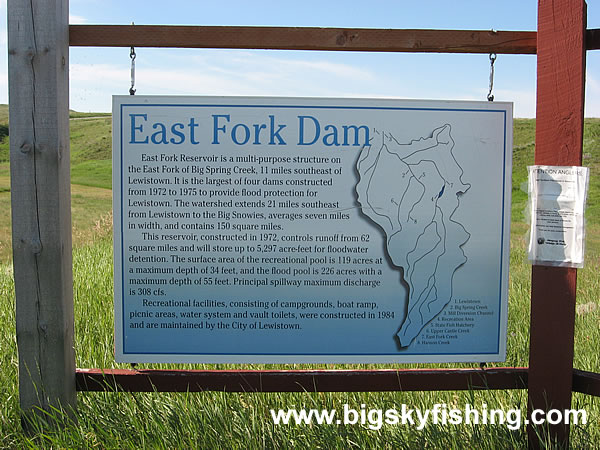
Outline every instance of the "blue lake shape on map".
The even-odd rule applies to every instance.
[[[373,137],[368,145],[363,148],[358,158],[357,168],[360,178],[356,188],[362,212],[383,230],[386,243],[385,248],[393,265],[403,269],[403,277],[409,288],[407,313],[397,333],[401,348],[409,346],[427,324],[442,311],[452,298],[454,272],[467,261],[462,247],[471,237],[463,226],[452,218],[460,203],[460,196],[468,191],[470,185],[462,182],[463,171],[453,156],[454,141],[451,136],[451,126],[447,124],[433,130],[430,137],[413,140],[407,144],[399,143],[391,133],[374,130]]]

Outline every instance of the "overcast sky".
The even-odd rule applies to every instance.
[[[485,55],[281,51],[154,49],[138,48],[137,53],[136,89],[139,95],[219,95],[418,98],[429,99],[486,100],[489,80],[489,58]],[[261,0],[195,1],[171,0],[167,2],[154,0],[70,0],[70,22],[74,24],[135,24],[289,26],[505,30],[535,30],[537,26],[537,0],[470,0],[376,1],[364,2],[331,0],[273,1]],[[111,95],[129,93],[129,48],[70,48],[70,109],[81,111],[111,111]],[[515,117],[535,117],[536,59],[534,55],[498,55],[495,71],[494,94],[497,101],[514,101]],[[600,117],[600,51],[587,52],[586,117]],[[0,25],[0,41],[5,49],[0,57],[0,103],[8,103],[6,33],[6,20]],[[600,28],[600,4],[591,0],[588,4],[588,28]],[[0,0],[1,9],[6,15],[6,0]]]

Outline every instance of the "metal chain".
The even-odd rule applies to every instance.
[[[135,63],[136,55],[135,50],[133,46],[130,47],[130,48],[131,70],[130,68],[131,85],[129,91],[130,95],[135,95],[136,89],[134,88],[135,86]],[[137,363],[131,363],[131,368],[135,370],[137,365]],[[132,21],[132,25],[134,24]]]
[[[487,100],[491,102],[495,101],[494,100],[494,96],[492,93],[493,89],[494,75],[494,64],[497,58],[497,57],[496,53],[491,53],[489,54],[490,66],[489,87],[489,91],[487,95]]]
[[[130,49],[131,69],[131,86],[129,90],[130,95],[135,95],[136,89],[134,88],[135,86],[135,64],[136,54],[133,45]]]

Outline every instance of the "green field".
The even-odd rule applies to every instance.
[[[399,408],[404,404],[424,410],[438,403],[461,407],[468,403],[474,407],[519,408],[525,414],[527,394],[523,391],[379,393],[296,393],[265,394],[187,393],[183,394],[79,393],[76,419],[60,429],[49,429],[40,421],[32,424],[33,431],[25,435],[21,428],[18,401],[14,290],[10,257],[10,189],[8,163],[8,137],[1,133],[8,120],[7,107],[0,107],[0,205],[6,213],[0,217],[0,327],[5,331],[0,337],[0,448],[7,448],[292,448],[523,448],[526,444],[525,429],[510,430],[506,426],[440,425],[430,423],[422,430],[406,425],[385,425],[376,431],[365,425],[273,425],[269,409],[290,408],[343,409],[344,403],[353,408]],[[111,169],[111,140],[110,117],[93,114],[71,113],[72,198],[74,254],[75,336],[76,365],[83,368],[129,368],[114,362],[113,352]],[[588,201],[586,266],[579,271],[575,345],[575,368],[600,373],[600,180],[597,175],[600,164],[600,119],[588,119],[585,126],[584,162],[592,171]],[[498,366],[528,366],[530,267],[526,262],[525,239],[527,228],[523,214],[528,196],[520,187],[526,180],[526,165],[533,163],[535,121],[515,120],[511,254],[507,361]],[[572,407],[588,411],[588,424],[571,427],[572,448],[600,448],[600,398],[574,393]],[[207,369],[241,368],[233,365],[172,365],[142,364],[142,368],[184,368]],[[243,368],[283,368],[334,367],[330,365],[257,366]],[[475,367],[468,364],[455,365],[406,365],[402,367]],[[335,368],[368,368],[376,366],[346,365]]]

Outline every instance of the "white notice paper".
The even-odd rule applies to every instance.
[[[572,166],[538,166],[528,166],[529,176],[528,190],[531,216],[531,224],[529,244],[529,259],[532,264],[540,265],[570,267],[583,267],[584,257],[584,211],[588,187],[589,171],[588,167]]]

